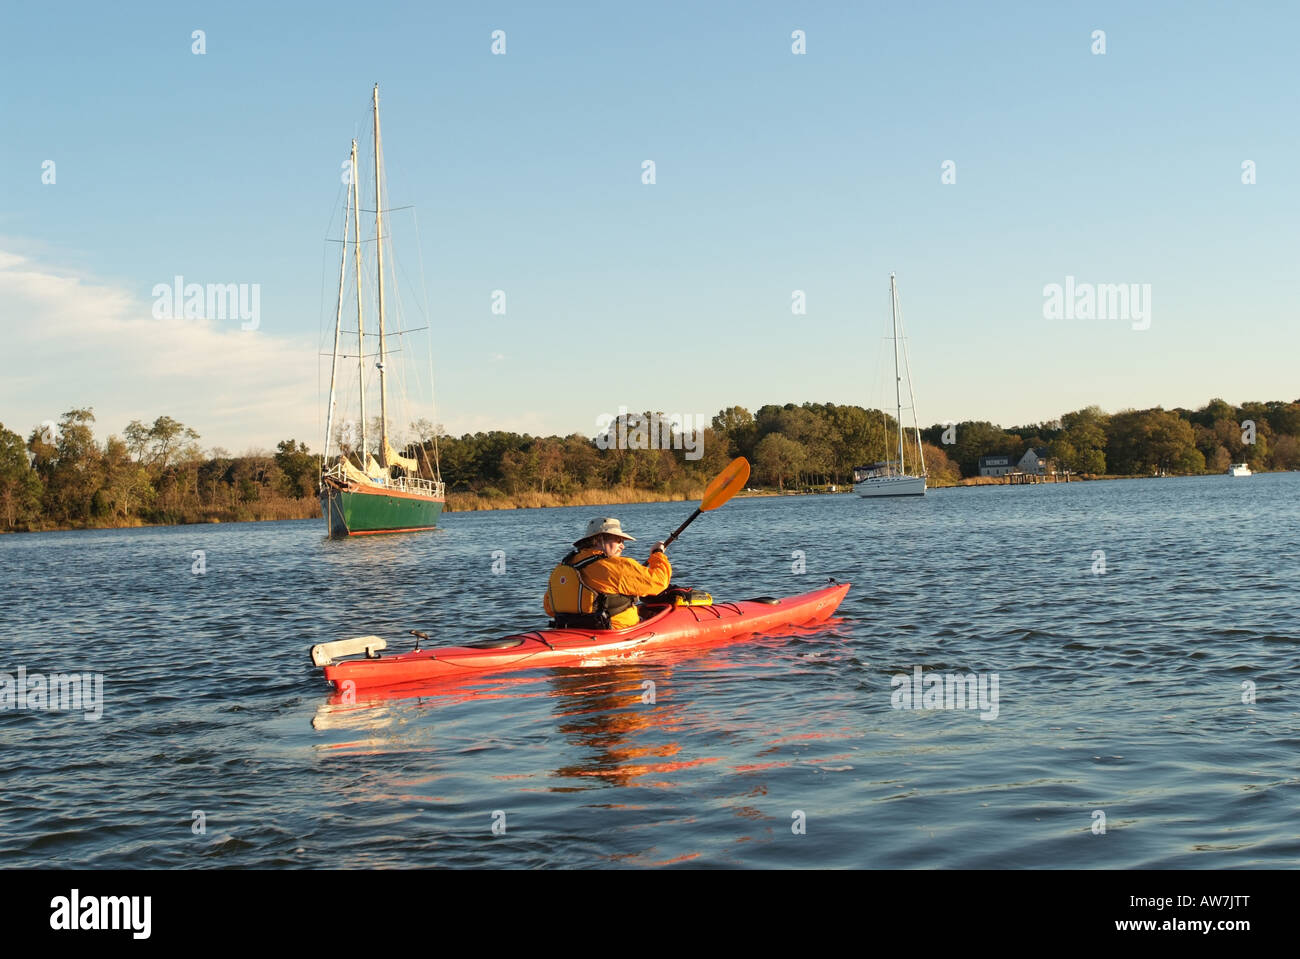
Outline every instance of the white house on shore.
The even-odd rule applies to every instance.
[[[1045,475],[1047,470],[1048,452],[1046,446],[1028,449],[1015,468],[1018,472]]]

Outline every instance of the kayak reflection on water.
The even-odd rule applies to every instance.
[[[547,677],[554,727],[572,747],[562,754],[569,761],[554,767],[552,775],[568,782],[553,782],[548,788],[555,791],[627,785],[654,768],[654,757],[675,755],[681,748],[670,732],[680,723],[679,709],[647,700],[643,689],[661,686],[672,671],[645,664],[617,664],[580,670],[559,669]]]
[[[635,601],[641,597],[661,594],[670,586],[672,571],[662,540],[652,545],[647,567],[622,554],[625,543],[635,539],[623,531],[617,518],[598,518],[590,520],[584,534],[551,572],[543,603],[553,628],[622,629],[635,625],[641,617]]]
[[[449,724],[445,713],[422,714],[424,709],[441,709],[496,700],[550,699],[553,727],[572,748],[561,750],[562,762],[551,765],[552,747],[530,741],[537,715],[530,707],[520,706],[521,725],[494,732],[489,742],[537,750],[537,760],[520,768],[515,777],[548,780],[544,788],[559,792],[638,784],[665,787],[676,785],[665,777],[676,771],[719,761],[716,756],[683,756],[679,735],[684,706],[673,701],[676,660],[688,658],[682,652],[664,664],[624,663],[588,668],[559,668],[540,674],[486,677],[470,688],[449,687],[444,684],[364,691],[354,699],[337,694],[317,707],[311,726],[318,731],[351,732],[361,737],[319,742],[315,747],[328,755],[370,755],[402,754],[414,749],[428,750],[427,769],[437,772],[447,758],[485,747],[489,740],[473,734],[458,736],[461,714]],[[734,661],[723,660],[714,667],[734,666]]]

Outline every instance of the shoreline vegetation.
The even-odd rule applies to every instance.
[[[607,490],[588,490],[572,494],[530,492],[517,495],[485,496],[479,494],[447,494],[445,513],[504,510],[561,508],[580,506],[632,505],[663,502],[687,502],[699,500],[703,494],[703,485],[692,494],[666,493],[645,489],[623,488]],[[216,525],[228,523],[321,519],[319,500],[314,496],[300,499],[272,500],[251,509],[208,511],[195,514],[184,514],[172,521],[148,522],[134,516],[129,521],[105,522],[94,520],[79,525],[35,526],[28,530],[8,530],[0,525],[0,536],[6,532],[44,532],[164,527],[179,525]],[[774,489],[745,489],[735,494],[735,499],[817,495],[853,495],[853,485],[840,487],[778,490]],[[1013,484],[1001,477],[972,477],[941,486],[927,485],[928,491],[996,486],[1051,485],[1067,481],[1048,478],[1032,484]],[[1095,475],[1071,475],[1069,483],[1123,480],[1173,479],[1187,477],[1113,474]]]
[[[718,412],[709,426],[683,433],[672,418],[650,412],[615,417],[603,434],[541,437],[497,431],[453,437],[424,420],[412,424],[402,454],[437,465],[447,487],[446,512],[698,500],[708,481],[738,455],[754,465],[749,496],[852,491],[852,467],[881,460],[897,449],[897,424],[886,412],[854,406],[808,403],[762,406],[754,415],[738,405]],[[252,451],[236,457],[221,448],[200,449],[198,432],[165,415],[148,424],[135,420],[102,443],[94,439],[94,410],[82,407],[33,428],[26,440],[0,423],[0,532],[114,528],[319,518],[319,457],[295,439],[281,441],[274,453]],[[1253,472],[1300,470],[1300,400],[1230,404],[1216,398],[1197,410],[1124,410],[1110,415],[1093,405],[1055,420],[1005,429],[984,421],[937,424],[919,432],[931,489],[1007,484],[1005,478],[979,476],[980,457],[1009,456],[1014,463],[1028,450],[1047,450],[1044,482],[1053,483],[1052,472],[1070,471],[1070,482],[1223,473],[1230,463],[1247,463]],[[904,438],[905,458],[917,462],[916,434]],[[338,445],[360,467],[360,454],[340,434]]]

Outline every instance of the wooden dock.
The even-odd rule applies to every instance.
[[[1004,485],[1021,485],[1053,482],[1070,482],[1070,475],[1069,471],[1058,472],[1054,471],[1049,474],[1042,474],[1017,471],[1013,471],[1004,475]]]

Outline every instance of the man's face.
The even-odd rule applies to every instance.
[[[605,551],[609,556],[618,556],[622,553],[625,541],[620,538],[611,536],[604,537]]]

